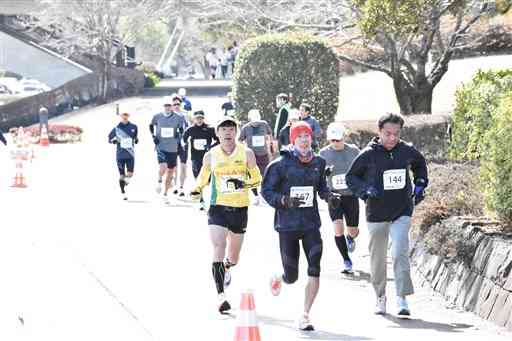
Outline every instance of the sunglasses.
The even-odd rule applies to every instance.
[[[341,142],[341,139],[331,139],[332,142]]]

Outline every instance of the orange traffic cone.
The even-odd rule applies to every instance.
[[[41,127],[40,138],[40,146],[45,146],[45,147],[49,146],[49,139],[48,132],[46,126],[43,125],[42,129]]]
[[[23,172],[23,161],[19,154],[16,157],[16,169],[15,174],[14,181],[11,187],[20,188],[26,188],[27,186]]]
[[[254,297],[251,291],[250,292],[242,293],[242,295],[239,312],[238,313],[238,325],[236,329],[234,341],[261,341],[260,335],[255,308],[255,304]]]

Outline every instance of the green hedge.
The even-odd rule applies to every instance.
[[[488,141],[489,148],[481,158],[481,183],[484,189],[484,196],[487,207],[496,212],[500,220],[512,225],[512,155],[511,151],[512,145],[512,91],[510,91],[497,107],[494,114],[494,123],[485,134],[485,140]]]
[[[453,115],[452,135],[449,154],[452,158],[460,160],[477,160],[489,148],[483,138],[485,133],[493,124],[494,119],[493,115],[504,94],[512,89],[512,69],[507,70],[489,71],[479,71],[470,83],[465,84],[456,91],[456,104]]]
[[[337,111],[339,87],[339,78],[338,61],[335,54],[322,39],[306,34],[294,33],[292,34],[273,34],[260,36],[249,40],[243,45],[237,57],[233,79],[233,91],[236,102],[239,104],[238,119],[246,119],[249,109],[259,109],[262,117],[273,125],[276,118],[275,96],[280,93],[292,93],[292,106],[296,107],[303,101],[308,102],[312,107],[312,113],[324,128],[331,122]]]

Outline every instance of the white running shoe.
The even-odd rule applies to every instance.
[[[314,331],[314,327],[311,322],[308,314],[306,313],[304,313],[301,317],[298,322],[298,328],[303,331]]]
[[[375,310],[375,314],[380,315],[385,315],[386,313],[386,296],[381,296],[377,298]]]
[[[231,307],[229,303],[226,298],[225,294],[223,293],[218,295],[218,309],[219,313],[223,314],[224,313],[227,311],[231,310]]]
[[[123,201],[124,199],[124,201],[128,200],[127,194],[125,193],[121,193],[121,197]]]
[[[162,181],[158,182],[156,187],[155,190],[156,188],[156,193],[159,194],[161,193],[162,189],[162,182],[160,182]]]
[[[163,194],[162,199],[164,204],[170,204],[170,200],[167,194]]]
[[[279,295],[281,290],[282,284],[282,278],[283,277],[276,275],[272,277],[270,283],[270,288],[272,295],[277,296]]]
[[[410,316],[411,314],[408,305],[407,300],[405,297],[397,296],[398,315],[399,316]]]

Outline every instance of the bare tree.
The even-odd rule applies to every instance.
[[[67,56],[89,55],[98,65],[100,100],[106,100],[110,88],[112,65],[112,61],[118,50],[124,46],[123,41],[126,37],[121,36],[119,29],[121,17],[129,18],[135,22],[151,11],[150,2],[145,0],[141,1],[131,0],[118,1],[102,0],[40,0],[42,10],[33,14],[37,26],[47,31],[46,44]]]

